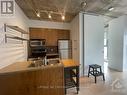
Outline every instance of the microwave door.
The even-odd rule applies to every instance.
[[[35,46],[42,46],[42,42],[40,41],[32,41],[31,40],[30,45],[34,47]]]

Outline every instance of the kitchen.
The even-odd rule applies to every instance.
[[[5,43],[14,44],[22,44],[27,41],[28,51],[28,57],[27,61],[22,61],[20,62],[18,61],[1,69],[0,70],[0,84],[3,85],[1,89],[0,93],[6,95],[10,94],[10,93],[14,95],[19,95],[21,94],[28,95],[26,94],[39,95],[42,91],[44,94],[49,93],[46,95],[50,95],[52,92],[56,95],[63,95],[67,93],[67,89],[69,88],[76,87],[78,94],[79,88],[79,64],[75,62],[72,59],[72,55],[71,51],[72,47],[71,48],[70,31],[68,30],[52,29],[48,29],[30,28],[30,33],[27,32],[17,26],[15,26],[4,24],[5,40],[4,38]],[[30,36],[30,40],[23,38],[25,34]],[[22,33],[21,34],[20,38],[19,35],[17,36],[18,33]],[[51,33],[53,39],[50,38],[51,36],[50,37]],[[19,81],[21,77],[22,81]],[[46,90],[52,90],[50,91],[46,92],[48,91]],[[15,33],[15,35],[13,34],[11,33]],[[72,78],[76,78],[75,80]],[[69,85],[69,86],[66,85],[70,84]],[[5,91],[8,90],[8,92]],[[35,74],[36,76],[33,75]]]
[[[113,82],[113,79],[115,79],[119,76],[118,71],[123,71],[123,60],[125,60],[124,65],[126,65],[126,59],[122,56],[124,52],[122,51],[123,41],[122,41],[124,33],[126,29],[124,26],[126,26],[124,21],[127,17],[123,13],[121,17],[115,9],[119,3],[122,9],[122,5],[121,3],[126,1],[115,0],[118,2],[116,2],[113,0],[99,0],[95,1],[81,0],[21,0],[0,0],[1,9],[0,12],[0,76],[0,95],[64,95],[73,95],[77,94],[82,95],[86,94],[93,95],[95,94],[99,95],[100,91],[104,92],[106,91],[109,95],[113,95],[109,81]],[[110,75],[105,73],[104,60],[104,34],[105,30],[110,31],[108,37],[109,45],[109,58],[107,62],[109,62],[109,66],[107,68],[113,69],[113,73],[117,73],[118,75],[114,77],[115,74],[112,74],[112,72],[108,71]],[[4,5],[9,6],[12,4],[14,6],[11,8]],[[109,88],[111,89],[105,90],[105,86]],[[121,73],[120,72],[120,76],[125,74]],[[92,72],[96,72],[95,76]],[[100,94],[105,95],[105,92]],[[90,73],[91,77],[88,78]],[[117,33],[113,32],[116,31]],[[95,78],[98,77],[98,79]]]
[[[54,95],[63,95],[67,93],[65,88],[64,87],[66,83],[65,82],[65,75],[71,75],[67,74],[64,75],[65,71],[64,73],[65,67],[68,74],[71,71],[67,69],[74,66],[76,67],[71,69],[77,70],[76,71],[76,76],[74,77],[79,77],[79,67],[78,63],[71,60],[72,58],[72,43],[70,35],[70,26],[68,23],[50,22],[45,21],[43,26],[38,27],[40,26],[36,24],[35,25],[36,21],[34,23],[26,17],[18,5],[15,2],[15,13],[14,17],[12,17],[1,19],[3,18],[1,15],[0,22],[1,27],[0,29],[1,33],[0,34],[1,37],[0,42],[0,53],[4,55],[0,56],[1,61],[0,68],[0,84],[2,85],[0,88],[0,94],[5,95],[13,94],[14,95],[22,95],[20,94],[29,95],[40,95],[41,92],[42,94],[43,95],[50,95],[54,92]],[[79,83],[79,78],[77,78],[76,81],[78,84],[75,85],[73,81],[73,87],[77,87],[77,89],[75,89],[75,92],[78,93]],[[50,87],[55,87],[53,86],[58,86],[58,88],[54,89],[56,88],[51,89]],[[66,61],[61,59],[67,59],[67,61],[68,62],[63,62]],[[44,25],[48,22],[47,26]],[[34,26],[29,24],[35,24]],[[40,23],[43,24],[43,22]],[[6,60],[1,60],[4,59]],[[64,65],[62,64],[65,63]]]

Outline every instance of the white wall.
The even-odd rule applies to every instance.
[[[72,56],[73,60],[74,60],[80,64],[80,76],[83,76],[83,66],[81,58],[82,57],[81,54],[82,50],[81,52],[82,47],[79,45],[83,45],[80,43],[82,42],[80,32],[80,14],[78,14],[71,22],[71,33],[72,47]]]
[[[33,20],[29,20],[28,24],[29,22],[29,27],[43,28],[47,28],[58,29],[69,29],[70,31],[70,23],[54,22],[49,21],[45,21]]]
[[[72,56],[75,61],[79,62],[79,15],[78,15],[72,20],[71,25],[71,33],[72,47]]]
[[[83,15],[84,14],[80,13],[72,20],[71,25],[71,32],[72,46],[72,53],[73,57],[72,55],[73,59],[73,60],[77,61],[80,65],[80,76],[83,76],[83,71],[84,73],[83,69],[84,71],[83,67],[84,69],[83,65],[84,67],[83,60],[83,41],[84,43],[83,38],[83,22],[82,24],[83,20]]]
[[[84,62],[85,66],[84,64],[85,71],[85,74],[87,74],[88,70],[88,65],[93,64],[98,64],[102,66],[103,69],[104,59],[103,51],[104,47],[104,24],[103,17],[101,16],[97,16],[84,14],[84,60],[85,64]]]
[[[104,22],[102,17],[101,16],[97,16],[89,15],[82,13],[78,13],[80,14],[76,16],[71,23],[71,38],[73,43],[72,47],[73,45],[73,59],[80,63],[80,76],[83,76],[84,73],[86,76],[88,69],[88,65],[91,64],[98,64],[102,66],[103,69],[104,57],[103,53],[104,43],[103,45],[104,41],[103,42],[104,38]]]
[[[11,64],[17,61],[22,61],[26,60],[27,56],[27,49],[25,41],[24,44],[14,44],[6,43],[0,44],[0,68],[2,68]],[[27,23],[28,19],[21,10],[16,3],[15,8],[15,13],[14,17],[5,17],[7,18],[3,17],[0,17],[0,33],[4,32],[3,29],[4,22],[5,23],[11,25],[13,25],[18,26],[27,31],[28,31],[28,28]]]
[[[124,55],[124,59],[122,60],[124,60],[123,67],[124,72],[126,70],[127,72],[127,30],[124,34],[124,53],[123,51]]]
[[[108,39],[109,39],[108,43],[109,41],[108,46],[108,52],[109,68],[110,68],[114,69],[118,71],[123,71],[123,57],[124,59],[123,55],[124,39],[124,35],[125,29],[127,24],[125,22],[127,21],[126,19],[127,17],[125,16],[121,16],[121,17],[114,19],[113,20],[109,22],[109,28]]]

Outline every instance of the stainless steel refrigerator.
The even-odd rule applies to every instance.
[[[61,59],[71,59],[72,57],[72,44],[71,40],[58,40],[58,48],[59,54]]]

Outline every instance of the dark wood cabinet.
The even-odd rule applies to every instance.
[[[70,39],[70,30],[56,29],[41,28],[32,28],[28,29],[30,30],[30,39],[46,39],[46,46],[57,46],[57,43],[58,39]]]

